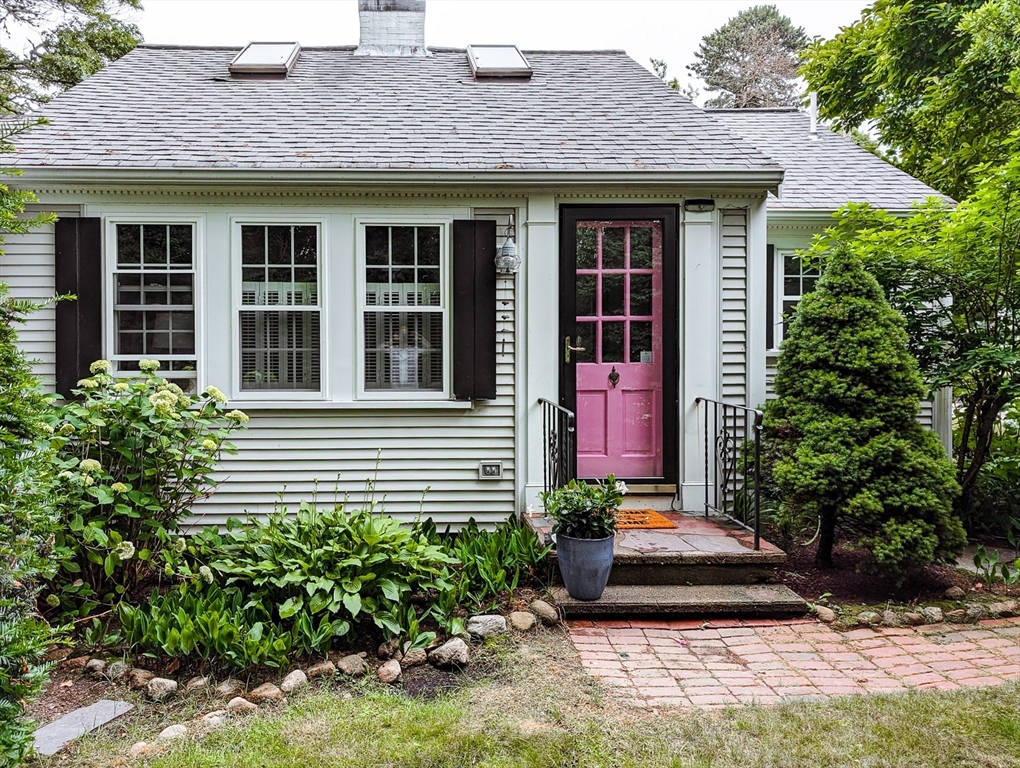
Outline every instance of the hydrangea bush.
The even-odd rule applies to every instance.
[[[222,453],[236,452],[228,437],[249,420],[242,411],[225,409],[226,396],[212,385],[200,395],[187,395],[177,385],[156,375],[160,363],[148,359],[140,362],[141,377],[122,380],[111,375],[111,363],[100,359],[91,366],[92,377],[80,380],[75,399],[62,407],[49,426],[57,471],[56,499],[61,518],[61,529],[56,538],[56,552],[62,568],[46,599],[48,606],[85,616],[99,604],[111,604],[140,583],[149,571],[149,563],[176,531],[194,502],[211,494],[215,487],[213,474]]]

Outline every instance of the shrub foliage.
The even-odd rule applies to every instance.
[[[959,489],[951,466],[936,436],[915,421],[925,391],[915,361],[908,352],[903,320],[888,304],[876,280],[844,249],[831,254],[815,291],[800,301],[779,358],[775,387],[777,398],[766,406],[764,444],[774,479],[783,493],[782,516],[819,531],[818,566],[830,567],[837,534],[842,532],[870,554],[861,566],[898,578],[930,562],[957,556],[966,540],[962,525],[951,509]]]

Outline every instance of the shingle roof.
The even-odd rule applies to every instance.
[[[432,57],[403,58],[355,56],[349,47],[304,49],[290,77],[281,81],[230,79],[227,66],[239,49],[141,46],[54,100],[43,110],[50,122],[20,139],[13,159],[19,167],[126,169],[404,170],[449,171],[722,171],[779,173],[779,166],[669,88],[621,51],[577,52],[526,52],[535,72],[529,83],[474,83],[464,51],[434,48]]]
[[[834,210],[848,202],[868,202],[875,206],[891,210],[904,210],[932,195],[941,196],[938,192],[854,143],[849,137],[838,134],[819,124],[816,138],[810,135],[810,117],[795,108],[729,109],[709,110],[709,114],[749,141],[781,164],[786,170],[780,196],[768,195],[769,210]]]

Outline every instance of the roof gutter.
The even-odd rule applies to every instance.
[[[106,186],[119,184],[173,186],[273,185],[288,187],[339,185],[352,187],[446,185],[489,187],[633,186],[637,185],[727,188],[756,188],[776,192],[783,178],[783,169],[754,171],[681,171],[659,170],[609,171],[547,171],[487,170],[483,171],[365,170],[180,169],[146,168],[131,169],[46,167],[23,167],[18,186],[30,187],[45,184],[71,184],[87,186]]]

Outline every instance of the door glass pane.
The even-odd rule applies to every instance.
[[[630,316],[650,316],[652,312],[652,274],[631,274],[630,279]]]
[[[621,269],[625,268],[624,257],[624,251],[625,229],[621,227],[605,227],[602,233],[602,269]]]
[[[637,322],[631,321],[630,326],[630,363],[653,363],[652,342],[652,322]]]
[[[652,252],[652,227],[636,227],[630,228],[630,269],[651,269],[653,265]]]
[[[595,361],[596,343],[596,332],[597,324],[593,322],[578,322],[576,325],[576,336],[574,337],[572,346],[584,348],[583,351],[573,352],[572,359],[580,363],[590,363]]]
[[[578,275],[576,287],[576,316],[583,316],[592,317],[596,315],[596,301],[597,279],[596,275]]]
[[[602,274],[602,316],[620,316],[624,314],[624,274]]]
[[[602,357],[601,362],[605,363],[610,362],[623,362],[624,358],[624,322],[620,321],[616,322],[602,322]]]
[[[583,226],[579,224],[576,231],[577,244],[576,265],[578,269],[596,269],[596,230],[589,226]]]

